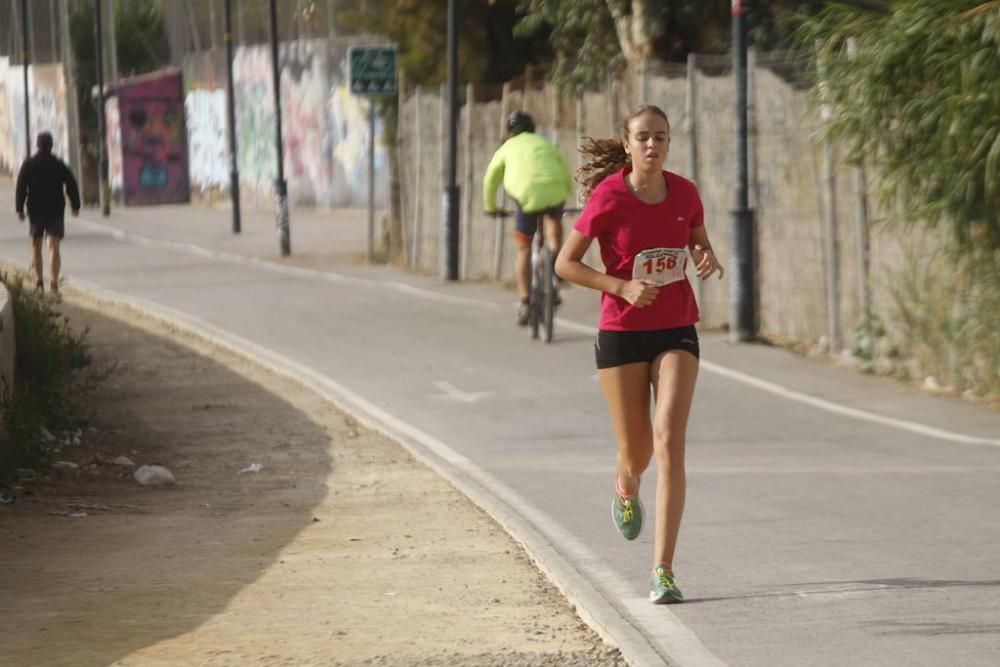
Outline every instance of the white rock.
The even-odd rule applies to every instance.
[[[55,436],[46,428],[42,426],[39,431],[40,436],[47,442],[51,442],[55,440]]]
[[[135,479],[143,486],[175,484],[175,478],[171,471],[162,466],[156,465],[142,465],[134,473]]]
[[[262,464],[258,463],[253,463],[245,468],[240,470],[238,474],[251,473],[256,473],[260,472],[262,468]]]
[[[55,470],[64,471],[76,471],[79,469],[79,465],[73,462],[65,461],[57,461],[52,464],[52,468]]]
[[[116,465],[133,468],[135,467],[135,463],[129,458],[125,456],[119,456],[112,461],[113,464]]]

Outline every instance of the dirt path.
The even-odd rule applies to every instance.
[[[78,463],[80,468],[19,485],[16,503],[0,506],[0,584],[6,614],[0,626],[0,662],[6,666],[121,665],[624,665],[617,651],[600,642],[508,536],[492,520],[394,442],[366,430],[308,389],[126,308],[97,303],[71,292],[61,308],[75,327],[89,326],[96,364],[118,364],[93,401],[96,429],[84,430],[79,446],[67,446],[54,458]],[[127,469],[109,463],[121,454],[140,464],[159,463],[174,471],[176,487],[141,487]],[[263,465],[259,473],[238,473],[253,462]]]

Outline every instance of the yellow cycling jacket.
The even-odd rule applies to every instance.
[[[523,132],[505,141],[496,152],[488,165],[483,182],[483,193],[484,211],[489,212],[496,210],[496,196],[501,180],[506,192],[517,201],[523,211],[530,213],[536,213],[561,204],[567,200],[572,190],[572,176],[565,157],[559,148],[540,135],[530,132]]]

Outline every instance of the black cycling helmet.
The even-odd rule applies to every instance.
[[[506,122],[507,129],[509,134],[514,135],[524,132],[534,132],[535,128],[535,124],[531,115],[521,111],[514,111],[508,115]]]

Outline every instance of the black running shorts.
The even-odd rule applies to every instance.
[[[31,220],[29,226],[29,230],[31,238],[41,238],[45,235],[62,239],[64,236],[64,220],[51,218],[42,220]]]
[[[684,350],[699,358],[699,343],[696,328],[692,325],[670,329],[646,331],[614,331],[602,330],[598,332],[595,347],[596,366],[599,370],[633,363],[651,363],[662,353],[673,350]]]

